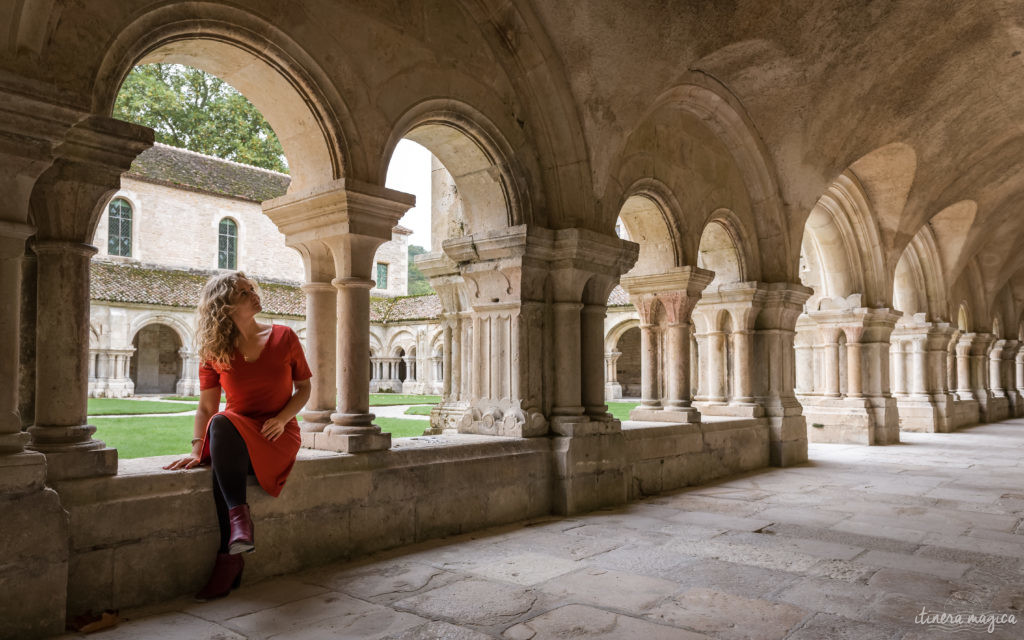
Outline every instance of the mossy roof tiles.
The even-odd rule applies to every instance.
[[[157,144],[140,154],[132,164],[126,176],[180,188],[184,188],[257,202],[279,197],[286,194],[291,177],[277,172],[225,160],[161,144]]]

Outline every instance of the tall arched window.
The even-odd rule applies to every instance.
[[[231,218],[223,218],[219,224],[218,245],[218,267],[222,269],[237,269],[237,224]]]
[[[108,255],[131,257],[132,213],[132,207],[125,199],[117,198],[110,202],[108,209]]]

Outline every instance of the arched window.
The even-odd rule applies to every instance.
[[[110,202],[108,209],[108,255],[131,257],[132,215],[132,207],[125,199],[117,198]]]
[[[219,224],[218,243],[218,268],[225,269],[237,269],[237,224],[231,218],[223,218]]]

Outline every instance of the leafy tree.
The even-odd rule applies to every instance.
[[[425,295],[435,293],[426,277],[413,262],[414,255],[415,256],[427,253],[426,249],[417,245],[409,245],[408,250],[408,291],[409,295]]]
[[[136,66],[128,75],[115,102],[113,117],[154,128],[157,142],[238,162],[283,172],[288,171],[281,145],[266,120],[244,96],[222,80],[198,69],[181,65],[157,63]]]

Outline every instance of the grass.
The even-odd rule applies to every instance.
[[[118,449],[119,458],[125,459],[176,454],[184,455],[190,451],[193,425],[193,416],[170,416],[166,417],[120,418],[90,418],[89,423],[97,427],[96,438],[103,441],[109,446]]]
[[[441,397],[436,395],[413,395],[382,393],[370,393],[370,406],[383,406],[425,404],[436,404],[441,402]]]
[[[162,417],[119,418],[91,418],[88,423],[97,426],[96,438],[117,449],[120,460],[165,455],[183,455],[189,453],[193,427],[193,416],[168,416]],[[422,420],[414,420],[394,418],[378,418],[374,421],[383,431],[392,433],[393,438],[419,436],[429,427],[429,422]]]
[[[616,418],[620,420],[629,420],[629,412],[640,404],[636,402],[606,402],[609,408],[609,412]]]
[[[123,399],[105,398],[89,398],[88,403],[88,415],[133,415],[155,413],[176,413],[195,409],[197,405],[192,403],[167,402]]]
[[[411,406],[405,410],[404,415],[418,415],[429,416],[435,405],[414,405],[416,406]]]

